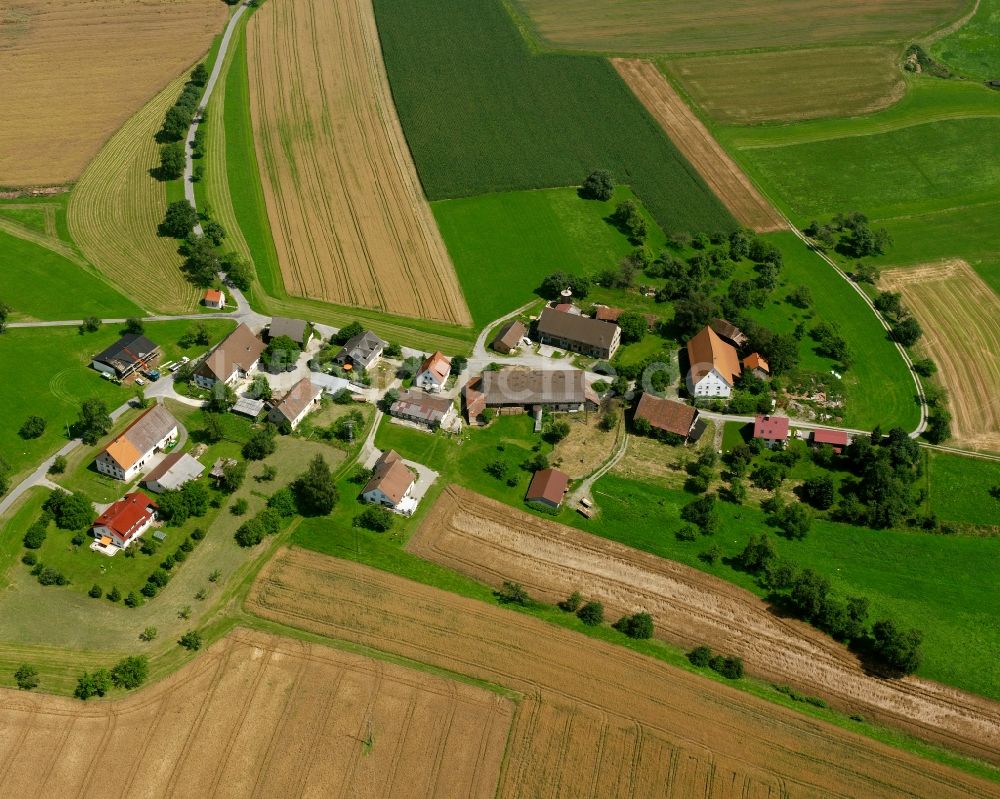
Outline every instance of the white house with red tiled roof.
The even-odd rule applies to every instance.
[[[416,375],[414,382],[416,386],[432,392],[442,390],[451,372],[451,360],[438,351],[424,361]]]
[[[220,309],[225,306],[225,295],[223,291],[216,289],[207,289],[203,297],[203,303],[206,307]]]
[[[121,499],[109,506],[92,524],[92,533],[96,541],[92,548],[107,552],[112,546],[123,550],[140,537],[155,521],[158,505],[143,492],[138,491],[127,494]]]
[[[138,418],[105,448],[98,456],[95,463],[97,471],[113,478],[128,482],[140,472],[150,461],[155,453],[164,450],[178,439],[178,422],[162,404],[156,404]]]

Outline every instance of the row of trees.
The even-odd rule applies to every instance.
[[[604,605],[596,600],[585,600],[581,592],[575,591],[565,599],[557,603],[557,607],[564,612],[576,615],[582,623],[588,626],[599,626],[605,621]],[[626,614],[613,623],[612,627],[632,639],[651,639],[655,630],[651,615],[643,610],[632,614]],[[520,583],[504,580],[500,589],[494,591],[494,595],[501,604],[528,607],[534,606],[534,602]]]
[[[205,65],[201,63],[196,66],[173,106],[167,110],[162,125],[155,137],[160,144],[160,165],[153,175],[160,180],[172,180],[182,177],[185,164],[184,140],[193,121],[208,75]]]
[[[892,245],[892,240],[886,228],[873,229],[865,215],[857,211],[844,214],[838,214],[827,224],[821,224],[814,220],[802,231],[815,241],[821,249],[834,249],[846,255],[857,258],[885,254]]]

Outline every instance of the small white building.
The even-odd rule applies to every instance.
[[[304,377],[294,385],[282,399],[270,409],[268,416],[271,422],[280,426],[287,422],[293,431],[305,417],[320,404],[323,388],[312,383],[309,377]]]
[[[425,359],[415,377],[414,384],[427,391],[434,392],[442,390],[451,372],[451,360],[438,351]]]
[[[740,360],[736,348],[724,341],[711,327],[706,327],[687,342],[687,350],[690,368],[687,376],[687,388],[690,395],[695,398],[727,398],[731,396],[735,383],[741,372]]]
[[[124,549],[140,537],[152,524],[156,519],[157,504],[142,492],[131,492],[108,507],[92,524],[92,533],[95,541],[91,548],[113,552],[113,548]]]
[[[378,504],[407,515],[411,513],[416,504],[412,497],[412,493],[415,482],[413,474],[395,450],[388,450],[379,457],[373,468],[373,475],[362,491],[362,500],[372,504]]]
[[[236,329],[213,349],[195,371],[193,377],[196,384],[201,388],[210,389],[220,382],[229,385],[246,378],[258,369],[260,357],[265,348],[265,344],[249,327],[241,323]]]
[[[225,307],[226,299],[223,291],[216,289],[207,289],[203,297],[203,303],[205,307],[217,309],[221,309]]]
[[[163,405],[156,404],[139,417],[104,449],[98,456],[95,463],[97,471],[113,478],[127,482],[137,475],[150,461],[154,454],[164,450],[178,439],[178,422]]]

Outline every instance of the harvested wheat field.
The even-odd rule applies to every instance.
[[[226,5],[214,0],[71,0],[19,0],[0,8],[0,73],[3,77],[3,113],[0,117],[0,186],[52,185],[75,180],[111,134],[167,83],[203,55],[226,18]]]
[[[248,50],[254,134],[268,213],[286,290],[291,294],[343,304],[379,309],[396,314],[468,325],[472,322],[453,267],[424,196],[392,101],[370,0],[281,0],[265,4],[248,23]]]
[[[170,678],[122,700],[93,703],[0,690],[0,793],[5,796],[329,797],[334,796],[438,797],[443,796],[493,797],[514,709],[512,702],[488,691],[370,658],[255,632],[236,630]]]
[[[785,122],[827,117],[855,116],[881,110],[901,99],[906,90],[896,48],[876,46],[853,48],[790,50],[728,54],[672,59],[665,64],[695,103],[720,123],[738,125],[777,121]]]
[[[964,260],[955,259],[939,263],[894,269],[881,273],[880,288],[902,293],[905,306],[911,311],[923,329],[922,345],[938,366],[938,375],[949,393],[949,407],[953,415],[952,432],[954,442],[971,448],[1000,451],[1000,306],[1000,298]]]
[[[819,694],[841,708],[905,728],[920,736],[961,748],[977,756],[1000,762],[1000,705],[913,676],[900,680],[881,680],[864,674],[856,658],[845,648],[805,624],[773,615],[764,601],[735,586],[685,566],[515,510],[457,486],[449,486],[407,546],[411,552],[495,586],[508,579],[524,584],[531,595],[554,603],[577,589],[605,603],[610,618],[644,609],[654,616],[658,637],[688,646],[706,643],[716,649],[741,655],[750,672],[777,683],[790,683],[811,694]]]
[[[770,203],[762,196],[749,179],[723,149],[704,125],[693,113],[653,63],[637,59],[616,59],[610,62],[675,145],[698,172],[716,195],[741,224],[758,232],[782,230],[788,226]]]
[[[149,175],[149,170],[159,164],[159,147],[154,138],[166,111],[177,99],[187,74],[177,78],[146,105],[117,132],[90,164],[74,188],[67,208],[67,220],[70,234],[88,260],[115,285],[145,308],[166,313],[186,312],[195,309],[200,293],[182,276],[176,239],[157,237],[157,227],[163,219],[167,206],[165,186]]]
[[[626,649],[592,639],[503,608],[459,596],[364,566],[301,550],[285,551],[273,558],[254,583],[245,607],[261,616],[335,638],[347,639],[521,692],[497,797],[711,796],[716,797],[917,797],[1000,796],[1000,787],[888,747]]]

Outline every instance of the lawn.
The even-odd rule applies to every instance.
[[[929,509],[941,519],[979,525],[989,525],[1000,529],[1000,497],[991,496],[990,490],[1000,486],[1000,463],[936,452],[925,451],[925,468],[929,497]]]
[[[925,658],[919,675],[1000,700],[1000,668],[994,655],[1000,643],[1000,596],[995,587],[995,564],[1000,554],[1000,542],[997,538],[944,536],[893,531],[876,531],[818,520],[806,539],[794,542],[772,534],[778,553],[803,567],[811,567],[828,577],[840,595],[863,595],[871,599],[873,619],[889,614],[901,622],[923,630]],[[761,510],[720,503],[721,529],[715,536],[694,542],[678,542],[673,533],[680,526],[679,507],[691,500],[691,495],[608,475],[595,485],[595,497],[602,510],[599,518],[589,521],[570,515],[564,521],[588,531],[697,568],[764,595],[749,575],[732,569],[724,561],[740,553],[750,534],[768,529]],[[720,547],[723,559],[714,566],[702,562],[697,555],[714,544]]]
[[[374,4],[387,70],[400,118],[427,196],[434,200],[521,189],[579,185],[592,168],[609,168],[619,181],[629,184],[665,230],[697,232],[733,229],[735,222],[607,62],[597,57],[535,54],[528,47],[500,0],[377,0]]]
[[[12,307],[12,319],[81,319],[88,316],[109,317],[143,316],[142,310],[102,279],[78,266],[59,254],[34,243],[0,231],[0,281],[3,285],[1,301]]]
[[[33,467],[66,442],[66,425],[76,420],[82,400],[97,396],[104,400],[110,410],[130,399],[135,391],[130,387],[119,386],[101,378],[89,365],[91,357],[111,344],[119,337],[121,328],[116,325],[106,325],[94,333],[80,335],[75,327],[27,329],[10,329],[0,337],[0,374],[10,375],[3,413],[0,417],[0,455],[12,465],[15,474]],[[166,359],[176,358],[182,351],[175,342],[194,323],[185,321],[146,323],[146,335],[163,347]],[[25,441],[16,434],[27,417],[32,414],[41,416],[47,420],[46,430],[40,438]],[[214,343],[233,326],[230,320],[205,320]],[[197,348],[188,352],[194,355],[204,350]],[[16,391],[9,390],[16,378]]]
[[[1000,75],[1000,50],[997,46],[997,39],[1000,32],[1000,0],[980,0],[979,8],[971,20],[958,30],[934,43],[931,48],[932,55],[954,69],[971,77],[983,80],[997,79]]]
[[[633,249],[626,236],[606,220],[620,201],[635,197],[628,187],[619,186],[611,200],[605,202],[580,199],[575,189],[568,188],[488,194],[476,197],[434,202],[432,209],[455,266],[475,324],[479,328],[536,297],[534,291],[545,276],[555,271],[564,271],[574,274],[592,274],[615,265]],[[665,236],[649,215],[648,245],[656,253],[664,246]]]

